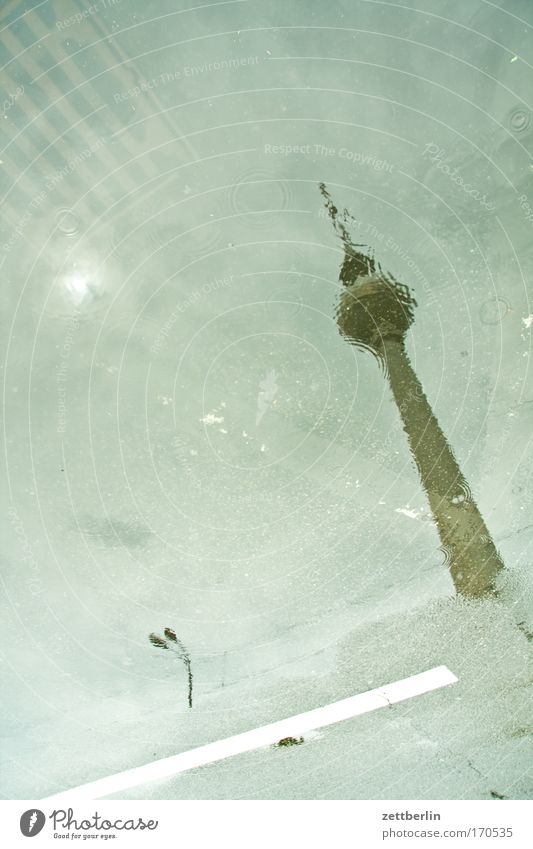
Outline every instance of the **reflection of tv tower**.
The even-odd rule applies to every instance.
[[[346,209],[340,215],[322,183],[320,187],[330,218],[344,245],[344,260],[340,274],[343,289],[337,311],[337,325],[342,336],[352,344],[372,352],[383,366],[400,413],[414,459],[436,523],[448,566],[457,592],[468,597],[482,597],[495,592],[495,580],[503,564],[459,466],[431,408],[409,360],[405,347],[405,335],[413,322],[416,303],[407,286],[398,283],[390,274],[384,272],[372,256],[356,249],[365,247],[353,244],[347,229],[349,215]]]

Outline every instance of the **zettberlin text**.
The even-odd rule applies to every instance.
[[[382,813],[382,820],[440,820],[442,816],[438,813],[435,813],[427,810],[421,813],[412,813],[408,811],[386,813]]]

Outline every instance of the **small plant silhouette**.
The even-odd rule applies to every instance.
[[[277,747],[284,747],[298,745],[304,743],[304,739],[301,735],[299,738],[290,737],[286,737],[279,740],[275,745]]]
[[[150,641],[155,647],[173,651],[183,662],[187,671],[188,679],[188,703],[190,708],[192,708],[192,698],[193,680],[190,656],[185,646],[177,637],[175,631],[168,627],[164,629],[164,634],[167,639],[152,633],[148,636]]]

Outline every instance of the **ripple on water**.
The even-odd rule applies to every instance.
[[[479,312],[480,321],[486,325],[497,325],[504,319],[511,310],[511,306],[507,300],[499,296],[485,300],[481,305]]]
[[[272,172],[265,170],[253,169],[245,172],[235,180],[228,193],[228,202],[231,214],[239,216],[240,220],[255,229],[264,229],[270,227],[278,217],[278,212],[288,209],[290,205],[291,195],[288,183],[280,179]]]
[[[515,133],[519,134],[525,132],[530,127],[531,121],[531,113],[527,109],[520,107],[516,107],[511,110],[508,116],[508,123],[511,130]]]
[[[59,231],[64,234],[70,236],[76,235],[80,230],[80,221],[78,216],[68,208],[60,208],[56,214],[56,226]]]

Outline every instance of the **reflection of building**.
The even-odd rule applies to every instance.
[[[181,139],[174,110],[163,111],[156,91],[148,88],[142,93],[142,108],[132,100],[121,101],[119,95],[143,83],[135,65],[135,56],[128,55],[122,44],[137,44],[134,21],[118,0],[97,0],[89,5],[67,0],[57,3],[34,3],[30,14],[21,14],[21,3],[4,1],[0,13],[2,32],[2,61],[6,96],[19,92],[13,102],[5,102],[1,125],[2,169],[3,220],[2,244],[17,226],[27,232],[22,219],[47,213],[48,206],[59,209],[77,204],[77,214],[84,220],[99,214],[115,201],[142,185],[144,200],[159,187],[165,178],[157,154],[157,147],[173,140],[172,155],[176,166],[197,158],[190,143]],[[127,27],[133,31],[126,40],[109,34],[116,30],[112,23],[121,13]],[[149,127],[139,119],[150,114]],[[145,49],[139,35],[138,54]]]
[[[405,347],[405,335],[413,321],[415,302],[406,286],[400,284],[382,270],[373,258],[352,243],[346,226],[348,213],[339,214],[325,187],[320,185],[328,212],[343,243],[345,253],[340,279],[344,286],[337,313],[337,322],[340,332],[349,342],[372,352],[379,360],[386,371],[394,398],[398,407],[413,456],[436,523],[444,552],[456,590],[465,596],[481,597],[494,592],[496,578],[503,564],[451,449],[426,398],[421,385],[410,363]]]

